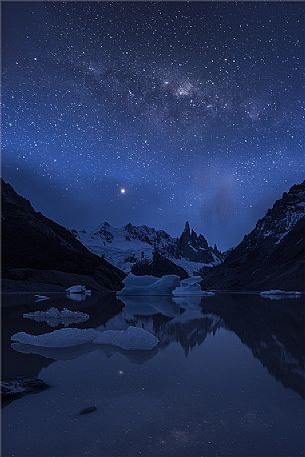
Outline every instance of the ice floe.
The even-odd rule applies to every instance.
[[[88,320],[90,316],[88,314],[78,311],[72,311],[64,307],[63,310],[60,310],[55,307],[51,307],[46,311],[36,311],[28,313],[24,313],[23,316],[25,318],[34,320],[37,322],[45,322],[52,327],[55,327],[61,324],[68,326],[72,324],[84,322]]]
[[[277,289],[278,290],[272,290],[264,291],[260,292],[260,296],[271,299],[275,299],[288,298],[286,297],[293,298],[297,298],[301,296],[302,294],[301,292],[297,291],[285,291]]]
[[[72,286],[66,289],[66,293],[69,295],[72,294],[80,294],[91,295],[91,290],[87,290],[86,287],[87,286],[79,285],[74,285],[76,286]]]
[[[18,332],[11,337],[12,341],[28,345],[43,347],[68,347],[86,344],[106,345],[118,347],[125,350],[149,350],[158,345],[159,341],[156,337],[144,329],[136,327],[129,327],[125,330],[107,330],[103,332],[93,329],[64,328],[40,335],[33,335],[22,332]]]
[[[215,293],[202,290],[200,284],[202,280],[201,276],[194,276],[187,279],[185,279],[180,282],[180,286],[174,289],[172,293],[175,296],[182,296],[186,295],[188,296],[192,295],[197,296],[213,296],[216,294]]]
[[[35,302],[45,301],[46,300],[50,299],[50,297],[42,295],[40,295],[36,294],[35,297]]]
[[[180,277],[176,275],[166,275],[160,278],[157,278],[153,276],[137,276],[130,273],[124,280],[124,287],[121,291],[117,292],[117,296],[144,296],[148,295],[155,296],[166,296],[171,295],[174,289],[179,286],[180,282]]]

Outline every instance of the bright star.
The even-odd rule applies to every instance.
[[[126,189],[125,188],[121,188],[120,191],[121,194],[125,194],[126,193]]]

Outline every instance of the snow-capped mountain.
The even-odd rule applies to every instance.
[[[92,252],[104,258],[114,265],[126,272],[131,271],[133,265],[144,260],[149,261],[153,260],[153,252],[156,250],[180,267],[184,269],[190,274],[207,266],[214,266],[218,264],[222,261],[222,255],[216,246],[213,248],[209,246],[203,235],[197,235],[195,231],[190,231],[190,227],[188,221],[180,238],[173,238],[166,232],[162,230],[156,230],[145,225],[141,226],[135,226],[130,223],[122,227],[118,228],[111,226],[109,223],[105,222],[95,230],[91,231],[79,230],[81,231],[71,230],[75,237],[79,240]]]
[[[278,200],[274,204],[264,217],[258,221],[255,228],[249,234],[245,236],[241,243],[228,254],[222,265],[205,274],[205,286],[214,288],[229,289],[254,289],[258,290],[271,289],[296,290],[304,290],[305,266],[305,182],[295,185]]]

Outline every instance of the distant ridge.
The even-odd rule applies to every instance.
[[[122,227],[118,228],[111,226],[108,222],[104,222],[95,230],[91,231],[79,230],[71,230],[75,237],[79,240],[92,252],[103,257],[111,263],[126,272],[131,271],[137,262],[151,261],[153,257],[153,252],[156,250],[178,266],[183,268],[189,275],[205,267],[212,267],[222,262],[223,256],[216,246],[214,248],[208,245],[207,241],[203,235],[197,235],[195,231],[190,229],[189,223],[186,222],[184,230],[179,238],[173,238],[165,230],[157,230],[146,225],[140,226],[135,226],[130,223]]]

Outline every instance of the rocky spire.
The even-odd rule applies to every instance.
[[[189,234],[187,235],[190,236],[190,226],[188,221],[186,221],[184,231],[183,233]]]

